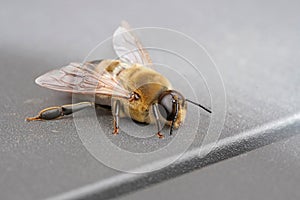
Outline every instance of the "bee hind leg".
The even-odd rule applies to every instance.
[[[69,115],[73,113],[92,106],[95,104],[91,102],[79,102],[81,103],[70,104],[59,106],[57,106],[46,108],[40,111],[38,115],[34,117],[30,117],[26,118],[26,121],[46,120],[51,120],[60,118],[66,115]]]

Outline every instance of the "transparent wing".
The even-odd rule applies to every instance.
[[[71,63],[69,65],[56,70],[51,71],[37,78],[35,81],[40,86],[55,90],[74,93],[87,94],[99,94],[111,96],[117,96],[123,98],[130,98],[130,92],[123,88],[121,84],[108,72],[105,69],[101,72],[97,72],[95,69],[95,65],[91,63],[87,63],[83,64],[79,63]]]
[[[137,63],[147,65],[152,64],[152,61],[150,57],[148,52],[143,47],[141,43],[131,30],[131,29],[127,22],[123,21],[121,24],[121,26],[117,28],[113,35],[113,46],[116,53],[121,60],[125,62],[133,63]]]

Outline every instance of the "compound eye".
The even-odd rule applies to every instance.
[[[159,101],[159,111],[160,113],[164,118],[168,120],[172,120],[173,112],[173,98],[171,94],[165,94]]]

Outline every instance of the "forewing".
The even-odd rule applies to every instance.
[[[101,72],[97,72],[95,69],[95,65],[91,63],[79,64],[81,63],[72,63],[67,66],[63,67],[60,69],[51,71],[37,78],[35,82],[39,85],[50,89],[67,92],[83,94],[99,94],[111,96],[116,96],[124,98],[130,98],[130,93],[125,89],[122,86],[110,73],[105,70]]]
[[[152,61],[147,51],[142,45],[142,44],[132,31],[127,22],[123,21],[120,27],[114,32],[113,39],[113,46],[116,53],[121,60],[125,62],[133,63],[137,63],[145,65],[151,65]]]

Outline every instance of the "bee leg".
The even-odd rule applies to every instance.
[[[156,103],[154,104],[153,105],[153,111],[156,122],[157,130],[158,128],[157,135],[160,139],[164,137],[164,135],[159,132],[162,130],[162,127],[160,123],[159,117],[158,104]]]
[[[116,100],[114,104],[113,111],[114,122],[113,123],[114,129],[113,134],[115,135],[119,133],[119,121],[120,105],[120,101],[118,100]]]
[[[174,128],[174,124],[176,121],[178,116],[178,112],[179,106],[178,101],[177,99],[173,99],[173,101],[172,105],[174,112],[175,110],[175,115],[172,121],[170,129],[170,133],[169,133],[171,136]]]
[[[34,117],[30,117],[26,118],[26,121],[45,120],[50,120],[57,119],[63,116],[72,114],[73,113],[92,106],[95,104],[91,102],[79,102],[81,103],[70,104],[59,106],[57,106],[46,108],[40,111],[38,115]]]

